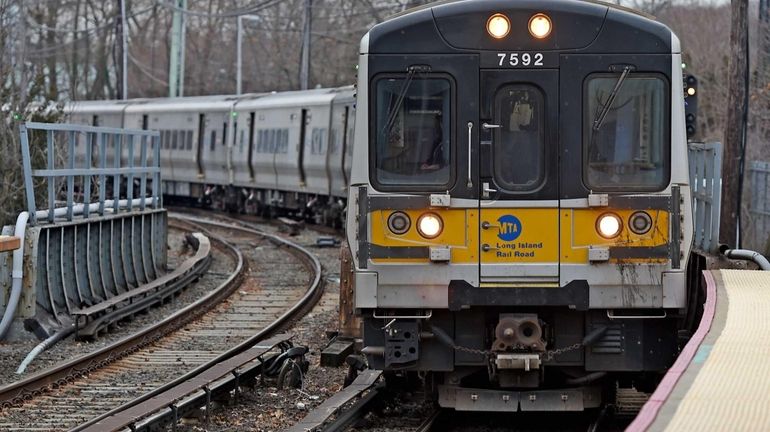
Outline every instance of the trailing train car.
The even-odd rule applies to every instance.
[[[207,206],[233,211],[304,216],[317,222],[340,226],[343,218],[352,154],[352,135],[354,120],[353,87],[279,93],[212,96],[119,101],[75,102],[66,105],[65,113],[71,123],[160,130],[160,151],[163,176],[163,193],[167,198],[193,200]],[[77,147],[79,161],[85,158],[85,145]],[[122,165],[128,167],[128,151],[123,148]],[[98,143],[93,143],[92,154],[98,151]]]
[[[361,40],[354,156],[348,199],[347,236],[354,265],[355,309],[363,322],[363,351],[371,367],[387,371],[387,376],[419,377],[444,407],[466,410],[526,411],[577,410],[596,407],[609,399],[617,385],[649,389],[678,354],[678,320],[685,314],[689,292],[685,274],[693,238],[679,39],[667,27],[650,17],[607,3],[559,0],[467,0],[440,2],[403,13],[373,27]]]

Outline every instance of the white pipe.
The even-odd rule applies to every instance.
[[[0,323],[0,340],[3,340],[11,324],[20,299],[22,288],[24,251],[25,231],[29,216],[29,212],[21,212],[17,219],[14,235],[22,240],[20,247],[13,252],[12,288],[2,320]],[[40,210],[35,212],[36,219],[43,220],[48,218],[50,210]],[[61,207],[53,210],[55,217],[60,216],[65,216],[69,213],[67,207]],[[78,204],[73,206],[73,215],[81,215],[85,208],[85,204]],[[112,210],[115,200],[105,200],[104,205],[105,209]],[[99,210],[99,203],[93,203],[89,205],[89,211],[96,212]],[[123,208],[128,207],[128,200],[119,200],[118,203],[119,208]],[[132,206],[137,206],[141,205],[141,198],[136,198],[131,201]],[[152,198],[145,197],[145,203],[152,203]]]
[[[61,340],[73,333],[75,330],[74,324],[63,328],[39,344],[29,352],[17,369],[16,374],[19,375],[23,374],[29,365],[40,353],[56,344]]]
[[[38,210],[35,214],[36,220],[44,220],[48,218],[49,214],[49,210]],[[54,209],[54,217],[62,217],[67,215],[68,211],[67,207],[61,207]],[[85,208],[85,204],[77,204],[73,206],[73,215],[79,215],[83,214]],[[115,200],[106,200],[104,203],[105,210],[112,210],[114,205]],[[91,203],[89,206],[89,212],[97,212],[99,209],[99,203]],[[124,208],[128,207],[128,200],[118,200],[119,208]],[[136,198],[131,201],[132,206],[139,206],[141,203],[141,198]],[[152,201],[152,197],[145,197],[145,205],[151,205]]]
[[[761,270],[768,271],[770,270],[770,262],[761,254],[755,251],[743,249],[728,249],[724,251],[724,255],[729,258],[746,260],[750,260],[754,262],[759,266]]]
[[[29,212],[21,212],[17,218],[14,234],[14,236],[21,239],[20,247],[13,251],[12,276],[12,288],[2,320],[0,323],[0,340],[3,340],[12,322],[21,294],[22,288],[23,266],[25,231],[29,216]]]

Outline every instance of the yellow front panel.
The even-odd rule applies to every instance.
[[[487,244],[490,248],[487,252],[480,250],[481,263],[509,263],[513,264],[522,263],[550,263],[557,264],[559,259],[558,222],[559,212],[557,208],[524,208],[512,209],[495,208],[481,210],[481,245]],[[487,229],[483,229],[484,221],[490,225]]]
[[[411,227],[406,233],[399,235],[392,233],[387,227],[387,219],[395,211],[389,210],[379,210],[371,213],[371,242],[377,245],[394,247],[417,246],[449,246],[451,250],[451,263],[469,263],[478,261],[478,211],[474,209],[429,209],[424,210],[404,210],[411,220]],[[440,216],[443,221],[443,229],[440,235],[433,239],[425,239],[418,233],[416,226],[419,216],[427,212],[435,213]],[[387,259],[375,259],[374,262],[407,262],[428,263],[429,259],[409,259],[389,258]]]
[[[649,247],[664,245],[668,243],[669,237],[669,213],[661,210],[646,210],[652,219],[653,226],[650,231],[642,235],[635,234],[628,227],[629,216],[638,210],[614,210],[605,208],[579,209],[561,209],[561,261],[565,263],[589,263],[588,250],[590,246]],[[606,239],[598,234],[596,227],[596,221],[603,214],[609,212],[616,213],[622,220],[624,225],[619,236],[613,239]],[[648,259],[643,261],[661,261]]]

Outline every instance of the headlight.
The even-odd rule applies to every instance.
[[[443,221],[436,213],[426,213],[421,215],[417,223],[417,228],[420,235],[428,239],[436,238],[443,231]]]
[[[632,214],[629,220],[629,229],[636,234],[641,235],[645,234],[651,230],[652,226],[652,221],[651,216],[647,213],[643,211],[639,211]]]
[[[539,13],[532,16],[529,21],[529,30],[532,36],[539,39],[543,39],[549,35],[552,29],[551,19],[547,15]]]
[[[604,213],[597,219],[596,228],[598,233],[603,237],[607,239],[611,239],[617,237],[620,233],[622,229],[622,220],[617,214],[611,213]]]
[[[411,221],[409,217],[406,213],[398,211],[400,212],[395,212],[390,215],[387,222],[389,230],[395,234],[400,235],[406,233],[409,229],[411,225]]]
[[[510,22],[508,18],[502,14],[498,13],[493,15],[488,19],[487,24],[487,29],[489,34],[493,37],[499,39],[505,37],[509,33],[510,29]]]

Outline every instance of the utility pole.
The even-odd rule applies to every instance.
[[[28,98],[28,85],[26,61],[27,51],[27,2],[21,1],[19,5],[19,24],[18,28],[19,34],[19,48],[17,53],[16,60],[20,70],[19,83],[20,93],[18,102],[19,104],[19,109],[25,109]]]
[[[121,19],[119,23],[119,28],[121,40],[120,45],[121,60],[122,64],[121,73],[121,84],[120,88],[121,98],[125,100],[128,98],[128,85],[127,76],[128,64],[127,60],[128,52],[128,46],[127,33],[125,0],[119,0]]]
[[[241,95],[242,93],[242,29],[243,22],[242,21],[243,16],[237,16],[237,31],[236,44],[237,48],[236,63],[236,95]]]
[[[748,100],[748,0],[731,0],[731,23],[730,50],[732,54],[729,59],[727,118],[722,175],[722,183],[723,187],[720,217],[720,242],[736,248],[740,247],[740,213],[742,181],[747,122]]]
[[[764,86],[766,80],[770,75],[770,0],[759,0],[759,10],[758,43],[759,53],[757,59],[759,63],[757,70],[760,81],[759,85]]]
[[[312,0],[305,0],[305,9],[301,55],[300,73],[299,80],[301,89],[306,91],[309,87],[310,71],[311,34],[312,30]]]
[[[186,8],[187,0],[174,0],[175,9],[173,13],[169,65],[169,97],[180,97],[184,95],[184,79],[185,57],[185,39],[186,35],[184,10],[185,12]]]

